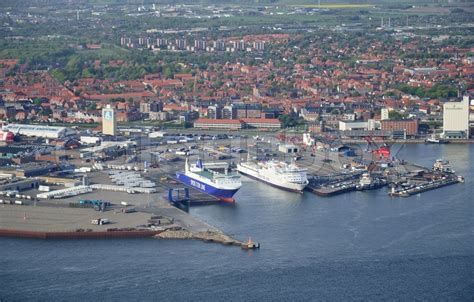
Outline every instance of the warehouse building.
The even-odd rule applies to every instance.
[[[245,126],[248,128],[269,129],[280,129],[281,127],[281,123],[279,119],[261,118],[244,118],[240,120],[245,124]]]
[[[50,126],[44,125],[17,124],[9,124],[3,127],[4,130],[9,131],[17,135],[22,135],[30,137],[37,137],[55,139],[61,138],[77,134],[75,130],[65,127]]]
[[[209,119],[199,118],[201,119],[197,119],[194,123],[194,127],[196,128],[209,129],[221,129],[238,130],[243,128],[243,124],[240,120],[226,119]]]
[[[194,128],[211,129],[220,129],[237,130],[245,128],[271,129],[281,129],[281,122],[277,119],[253,118],[231,119],[204,119],[202,118],[195,121],[194,124]]]
[[[341,131],[345,131],[364,130],[368,130],[368,122],[353,122],[339,121],[339,130]]]
[[[461,102],[448,102],[444,103],[443,108],[443,137],[451,139],[464,139],[469,138],[469,127],[469,97],[465,96]]]
[[[38,188],[40,183],[38,179],[34,178],[15,178],[13,179],[4,179],[0,180],[0,191],[8,191],[13,190],[20,191]]]
[[[410,137],[414,137],[417,135],[418,131],[418,120],[414,119],[408,119],[404,120],[382,120],[381,123],[381,130],[384,131],[391,131],[395,135],[396,133],[398,138],[402,136],[402,138]],[[399,132],[404,133],[402,134],[398,134]]]

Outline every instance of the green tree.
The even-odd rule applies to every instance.
[[[389,119],[394,120],[399,120],[403,118],[404,116],[400,113],[398,111],[392,110],[390,111],[389,112]]]
[[[34,97],[33,102],[36,106],[41,106],[41,105],[43,102],[44,101],[40,98],[35,98]]]
[[[57,69],[53,69],[51,72],[51,74],[58,82],[63,83],[66,79],[66,77],[62,70]]]
[[[173,78],[174,74],[172,70],[168,65],[163,71],[163,75],[166,79],[170,79]]]

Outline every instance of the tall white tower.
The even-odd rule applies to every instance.
[[[113,108],[109,105],[107,105],[107,107],[102,109],[102,133],[106,135],[110,135],[115,136],[116,134],[116,118],[115,109]]]

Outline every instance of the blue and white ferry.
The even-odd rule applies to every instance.
[[[216,197],[220,200],[226,202],[235,202],[233,196],[240,188],[242,186],[241,177],[238,173],[231,171],[228,164],[219,162],[217,163],[203,163],[199,158],[195,164],[189,164],[186,157],[185,171],[176,173],[177,180],[184,184],[210,195]]]

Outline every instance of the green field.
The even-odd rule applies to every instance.
[[[313,8],[332,9],[355,9],[368,8],[373,7],[373,5],[367,4],[325,4],[321,3],[320,5],[318,4],[304,4],[300,5],[296,4],[290,6],[309,8]]]

